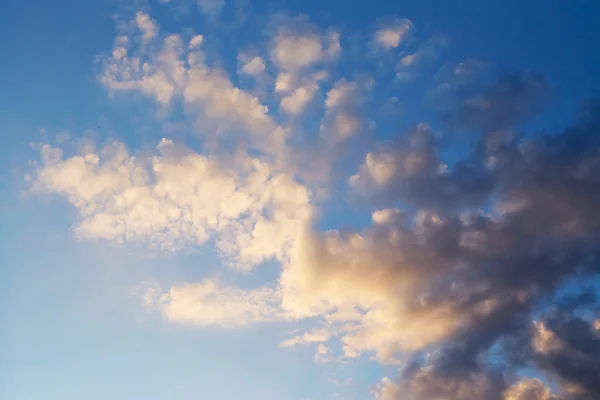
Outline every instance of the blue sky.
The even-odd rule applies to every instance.
[[[515,293],[498,283],[510,264],[526,256],[511,246],[505,259],[489,251],[471,275],[459,269],[472,258],[449,256],[437,238],[460,221],[463,236],[472,231],[464,215],[476,212],[488,218],[487,226],[505,218],[531,221],[537,229],[514,232],[543,247],[544,239],[587,250],[597,235],[593,179],[578,193],[581,177],[566,171],[557,193],[576,191],[558,207],[543,195],[501,183],[519,177],[490,148],[524,134],[543,155],[530,169],[533,176],[571,163],[594,167],[594,131],[581,127],[583,148],[545,146],[545,132],[568,141],[586,100],[600,95],[599,2],[589,1],[360,1],[140,0],[58,1],[6,0],[0,7],[0,135],[0,255],[0,397],[12,400],[187,398],[287,400],[318,399],[422,399],[414,383],[427,372],[404,368],[416,359],[435,365],[437,351],[458,343],[462,329],[472,330],[482,308],[465,309],[447,282],[476,297],[468,287],[500,288],[480,300],[492,327],[493,305],[521,299],[513,314],[530,322],[554,311],[547,300],[564,288],[582,289],[567,279],[580,273],[579,267],[562,265],[525,276]],[[504,392],[524,390],[512,377],[528,370],[545,382],[558,374],[540,360],[526,365],[506,366]],[[547,227],[524,203],[548,210]],[[499,329],[484,352],[509,334]],[[593,397],[595,389],[582,381],[576,386]],[[479,277],[482,265],[500,272]],[[545,326],[562,334],[550,315]],[[559,230],[568,225],[578,234],[572,237]],[[594,307],[584,320],[594,327]],[[491,386],[484,369],[475,375]],[[567,400],[559,384],[554,398]],[[598,270],[590,266],[589,279],[597,278]],[[462,162],[475,168],[466,175]]]

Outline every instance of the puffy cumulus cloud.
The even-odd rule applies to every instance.
[[[482,164],[482,160],[466,160],[458,163],[451,169],[441,161],[439,153],[438,137],[427,124],[419,124],[404,136],[391,143],[382,143],[373,151],[367,154],[357,174],[350,177],[349,184],[355,189],[386,203],[400,197],[414,207],[438,211],[469,206],[475,207],[482,203],[493,186],[493,175]]]
[[[241,60],[243,63],[241,70],[244,74],[251,75],[259,75],[265,72],[266,68],[264,60],[259,56],[255,56],[246,61],[242,56]]]
[[[316,35],[297,36],[285,33],[280,33],[274,40],[271,56],[272,61],[280,68],[287,71],[298,71],[308,67],[322,60],[324,55],[322,45],[321,38]]]
[[[284,112],[288,114],[293,116],[297,116],[302,113],[313,98],[319,87],[315,84],[311,84],[306,86],[295,89],[292,93],[287,96],[283,97],[280,104],[280,109]]]
[[[394,208],[390,209],[377,210],[372,213],[372,221],[377,224],[384,224],[393,222],[403,214],[401,210]]]
[[[333,32],[323,35],[313,32],[314,28],[309,27],[295,29],[288,26],[280,26],[277,33],[272,42],[271,59],[276,66],[281,70],[291,73],[297,73],[308,68],[324,62],[330,61],[338,56],[341,50],[340,40],[340,36],[337,32]],[[304,28],[309,32],[303,32]]]
[[[375,400],[393,400],[399,397],[400,391],[400,386],[390,379],[385,376],[375,387],[372,391],[373,396]]]
[[[363,122],[360,116],[359,108],[362,102],[361,90],[356,82],[350,82],[345,80],[341,80],[336,82],[332,88],[327,93],[325,104],[326,111],[320,127],[321,135],[327,140],[336,143],[345,141],[355,135],[363,126]]]
[[[198,49],[204,40],[204,37],[201,35],[195,35],[190,39],[188,47],[190,48],[188,49]]]
[[[281,95],[280,110],[293,116],[299,115],[313,99],[320,87],[319,82],[327,78],[326,67],[340,55],[341,49],[339,33],[332,31],[325,33],[320,33],[313,25],[302,19],[293,19],[285,18],[276,23],[275,33],[271,42],[270,57],[273,64],[277,69],[277,75],[275,85],[275,91]]]
[[[153,39],[157,35],[158,27],[155,21],[146,13],[142,12],[138,12],[135,17],[135,21],[139,30],[141,31],[143,40],[147,41]]]
[[[385,25],[376,30],[373,38],[376,45],[385,49],[396,48],[406,41],[409,37],[414,29],[412,21],[405,19],[398,19]]]
[[[33,188],[40,191],[62,195],[79,210],[81,220],[75,227],[76,233],[82,237],[93,239],[103,239],[119,244],[125,242],[144,242],[168,250],[178,250],[188,246],[202,245],[215,232],[221,233],[216,243],[219,250],[243,266],[251,266],[272,258],[283,260],[304,220],[310,215],[309,191],[283,173],[272,170],[269,165],[256,158],[240,155],[229,166],[211,157],[204,156],[176,146],[170,141],[163,139],[157,147],[158,155],[144,159],[129,154],[124,144],[116,142],[98,151],[63,158],[61,149],[45,145],[41,149],[42,159]]]

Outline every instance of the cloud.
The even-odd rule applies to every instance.
[[[525,136],[510,134],[510,129],[539,115],[552,91],[544,78],[531,72],[504,76],[494,82],[484,80],[488,65],[473,61],[445,67],[438,75],[437,108],[444,128],[479,132],[468,155],[457,161],[447,162],[448,154],[455,154],[456,135],[444,135],[425,122],[386,136],[390,139],[355,142],[379,103],[368,104],[371,85],[332,66],[343,56],[338,32],[320,30],[302,19],[288,19],[267,32],[268,41],[251,57],[239,56],[238,75],[274,74],[274,89],[263,99],[244,89],[204,50],[211,35],[164,34],[147,14],[139,13],[132,22],[139,28],[133,36],[118,35],[109,54],[102,59],[101,83],[112,93],[141,93],[164,113],[181,109],[193,122],[201,153],[165,138],[146,154],[121,142],[69,152],[67,144],[40,146],[40,159],[29,177],[32,191],[64,197],[79,214],[73,228],[80,238],[105,240],[116,246],[131,243],[165,251],[179,251],[213,242],[227,263],[247,270],[272,259],[278,266],[276,279],[246,289],[207,278],[145,292],[148,305],[170,321],[188,325],[237,327],[259,322],[304,321],[310,327],[281,342],[281,347],[316,346],[315,362],[329,362],[339,350],[344,361],[368,358],[400,367],[399,376],[382,380],[374,389],[374,397],[384,400],[408,399],[587,400],[600,396],[597,380],[600,360],[597,315],[590,316],[595,297],[583,295],[557,300],[560,292],[577,280],[599,277],[600,237],[600,106],[590,101],[581,117],[563,132]],[[444,36],[435,36],[400,54],[396,70],[399,79],[417,77],[448,43]],[[326,213],[347,207],[346,198],[364,207],[339,230]],[[383,47],[400,47],[405,39],[398,30],[375,36]],[[337,161],[343,164],[344,184],[328,181]],[[324,182],[336,197],[322,201],[313,189]],[[534,369],[539,379],[520,376],[524,368]],[[339,159],[354,142],[353,157]]]
[[[323,344],[318,344],[316,352],[313,358],[315,363],[319,364],[323,364],[331,362],[334,360],[331,354],[331,349],[325,345]]]
[[[302,87],[300,87],[295,90],[289,95],[282,98],[280,105],[280,109],[284,112],[288,114],[293,116],[297,116],[302,113],[313,98],[319,87],[315,84]]]
[[[143,40],[148,41],[152,39],[156,36],[158,31],[158,27],[155,21],[151,19],[147,13],[142,12],[138,12],[135,19],[137,26],[141,32]]]
[[[403,215],[402,211],[398,209],[394,208],[392,209],[376,210],[372,215],[372,221],[376,224],[381,224],[392,223]]]
[[[259,322],[273,321],[284,317],[279,315],[277,307],[277,295],[274,290],[267,287],[245,290],[234,287],[225,287],[212,280],[206,280],[199,283],[172,287],[166,293],[161,293],[154,290],[147,292],[150,296],[149,306],[157,309],[170,321],[181,324],[190,324],[202,326],[215,326],[233,328]]]
[[[328,138],[332,138],[334,142],[343,142],[356,134],[361,129],[363,122],[360,117],[359,107],[362,103],[362,99],[359,87],[356,82],[350,82],[345,80],[341,80],[336,82],[332,88],[328,91],[325,102],[326,111],[321,126],[321,136]]]
[[[375,400],[393,400],[398,398],[400,391],[400,387],[392,380],[386,377],[384,377],[376,386],[373,390],[372,393]]]
[[[358,172],[349,178],[349,183],[352,188],[373,198],[380,204],[386,204],[396,198],[401,198],[412,206],[437,211],[467,206],[476,207],[482,203],[494,185],[494,176],[483,165],[482,160],[467,161],[459,163],[451,170],[440,160],[438,139],[436,134],[427,124],[420,124],[392,143],[381,143],[374,151],[367,153],[363,163]]]
[[[554,397],[549,388],[544,385],[538,378],[532,378],[534,379],[522,380],[506,390],[503,400],[552,400]]]
[[[270,59],[277,71],[275,86],[275,92],[281,95],[280,110],[292,116],[297,116],[301,114],[312,100],[319,89],[319,82],[327,78],[326,69],[329,63],[337,59],[341,52],[340,37],[339,33],[333,31],[322,33],[306,20],[299,18],[294,19],[285,17],[276,21],[273,37],[270,44]]]
[[[600,394],[600,386],[596,378],[600,372],[600,339],[594,335],[591,322],[564,312],[558,312],[549,316],[545,323],[541,322],[535,325],[533,331],[532,345],[537,364],[553,376],[561,380],[564,386],[568,387],[570,391],[582,396],[589,396],[589,398],[597,398]]]
[[[305,333],[301,335],[295,336],[280,343],[280,347],[293,347],[299,344],[321,343],[329,341],[332,335],[330,329],[324,328],[318,328],[311,331]]]
[[[280,69],[292,73],[297,73],[316,64],[333,59],[339,55],[341,48],[339,40],[341,38],[337,32],[331,32],[322,36],[316,33],[302,33],[294,30],[287,27],[281,26],[273,40],[271,52],[271,59],[276,66]]]
[[[181,100],[187,105],[187,109],[197,121],[198,131],[202,134],[212,133],[212,141],[216,143],[219,139],[213,132],[226,132],[232,135],[236,134],[236,140],[240,147],[249,146],[256,148],[275,157],[284,157],[286,151],[283,146],[285,132],[272,119],[268,113],[268,107],[262,104],[256,96],[233,85],[225,71],[219,68],[211,68],[206,63],[206,57],[202,49],[203,37],[199,35],[193,36],[185,47],[182,36],[172,34],[161,39],[155,38],[153,43],[144,43],[126,50],[119,39],[115,43],[115,50],[125,49],[123,54],[114,55],[103,60],[104,68],[99,80],[112,92],[140,92],[164,106],[170,106],[174,100]]]
[[[274,39],[273,49],[271,53],[271,60],[280,68],[289,71],[297,71],[308,67],[322,60],[324,55],[321,40],[317,35],[298,36],[282,33]]]
[[[189,48],[192,49],[198,49],[204,40],[204,37],[201,35],[196,35],[192,37],[189,42]]]
[[[118,244],[129,242],[142,242],[169,251],[202,245],[216,232],[221,235],[216,244],[222,253],[240,265],[249,267],[272,258],[286,258],[286,248],[291,246],[299,226],[310,215],[309,192],[285,175],[274,171],[266,164],[255,158],[237,158],[230,167],[213,158],[204,156],[176,146],[171,141],[163,139],[157,147],[158,155],[142,159],[129,154],[124,144],[116,142],[98,151],[76,155],[63,159],[61,149],[45,145],[41,148],[42,162],[33,185],[34,190],[62,195],[79,211],[81,221],[73,228],[80,237],[91,239],[103,239]]]
[[[250,75],[255,75],[262,74],[266,69],[264,61],[260,56],[255,56],[245,63],[241,68],[243,73]]]
[[[111,57],[105,60],[104,70],[99,80],[112,91],[130,91],[137,90],[155,99],[162,104],[169,104],[175,95],[186,82],[186,71],[181,57],[183,50],[181,38],[177,35],[172,35],[164,38],[162,49],[148,61],[135,54],[135,48],[129,50],[126,46],[130,46],[131,41],[126,37],[119,37],[115,42],[115,47]],[[143,36],[145,42],[154,39],[154,32],[151,36],[144,32]],[[149,43],[141,43],[141,49],[145,48]],[[197,45],[198,40],[196,36],[192,41]],[[150,19],[144,13],[143,20]]]
[[[445,36],[441,34],[435,34],[422,43],[418,44],[414,51],[402,54],[396,65],[396,77],[399,81],[408,82],[413,81],[417,77],[423,73],[423,69],[431,64],[439,58],[441,53],[449,46],[449,39]]]
[[[404,378],[399,385],[400,389],[394,398],[390,396],[390,400],[400,399],[407,394],[416,400],[423,400],[437,398],[443,399],[464,400],[478,399],[501,400],[503,387],[501,377],[490,371],[454,371],[441,369],[440,365],[436,364],[437,360],[433,360],[432,364],[422,367],[410,366],[405,373]],[[441,353],[439,357],[445,357]]]
[[[398,348],[428,348],[430,344],[449,342],[436,357],[403,373],[398,385],[404,388],[398,398],[412,392],[415,399],[443,396],[454,398],[499,398],[507,387],[506,376],[499,375],[482,361],[482,357],[502,338],[509,340],[519,337],[519,330],[529,325],[526,316],[542,298],[555,292],[566,278],[578,276],[597,276],[597,247],[594,243],[599,225],[598,213],[586,203],[597,198],[593,172],[598,166],[598,142],[594,134],[600,126],[598,108],[592,104],[579,122],[559,135],[542,136],[528,140],[505,137],[512,145],[498,143],[497,137],[486,138],[488,150],[498,161],[486,179],[494,189],[482,192],[499,204],[514,202],[519,205],[496,216],[481,214],[456,214],[456,208],[439,207],[443,200],[452,202],[452,198],[433,191],[420,193],[404,180],[416,171],[421,173],[423,164],[417,169],[403,167],[403,162],[412,153],[403,151],[392,159],[394,176],[373,183],[377,185],[401,182],[407,189],[398,188],[391,192],[390,202],[401,200],[420,207],[430,204],[436,213],[417,213],[413,221],[412,236],[405,230],[411,221],[401,218],[393,226],[398,230],[393,234],[384,224],[373,237],[381,238],[378,243],[361,235],[360,240],[349,234],[347,243],[362,243],[376,259],[361,261],[363,265],[384,266],[388,257],[390,266],[384,282],[393,288],[386,303],[404,301],[404,310],[387,318],[404,318],[412,323],[401,324],[421,332],[420,341],[404,341]],[[561,378],[564,386],[558,398],[574,398],[571,392],[577,388],[577,398],[593,398],[598,390],[590,377],[598,366],[592,360],[596,351],[592,323],[570,317],[565,320],[553,318],[553,324],[535,323],[531,342],[537,356],[526,357],[533,365]],[[372,267],[371,272],[360,279],[356,289],[349,290],[355,299],[378,275],[378,270]],[[362,259],[345,248],[341,253],[355,275],[358,270],[351,262]],[[392,271],[403,276],[401,282],[417,292],[392,284],[397,281]],[[473,194],[468,190],[456,189],[465,199],[462,208]],[[419,326],[418,321],[430,315],[435,324]],[[409,334],[405,328],[392,336],[398,341]],[[373,291],[382,297],[386,291],[382,286]],[[322,271],[323,279],[331,283],[332,278]],[[365,165],[363,174],[372,174],[372,169]],[[434,335],[431,326],[444,327]],[[428,171],[438,171],[435,162]],[[401,247],[404,241],[413,243],[405,248]],[[346,288],[353,286],[345,276]],[[436,314],[439,310],[445,310],[442,318]],[[509,364],[504,366],[507,372],[513,367]],[[405,301],[398,293],[407,293]],[[430,178],[421,175],[420,182]],[[409,142],[417,144],[410,135]]]
[[[406,41],[414,29],[413,23],[407,19],[398,19],[375,31],[374,40],[377,45],[385,49],[396,48]]]
[[[501,76],[494,83],[482,83],[480,72],[481,65],[471,62],[458,65],[450,75],[442,83],[443,92],[439,96],[438,105],[441,120],[448,128],[459,131],[478,132],[488,132],[510,128],[518,124],[529,121],[539,115],[549,103],[553,96],[553,91],[542,75],[529,72]]]

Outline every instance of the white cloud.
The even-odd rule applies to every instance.
[[[397,170],[395,158],[389,154],[382,154],[368,153],[365,159],[365,163],[366,169],[370,177],[379,185],[387,185],[394,176]]]
[[[282,98],[280,105],[280,109],[286,113],[292,116],[297,116],[302,113],[313,98],[319,87],[315,84],[307,86],[298,88],[289,95]]]
[[[308,32],[298,32],[299,29],[294,29],[294,24],[290,22],[291,26],[282,26],[272,41],[270,54],[272,62],[278,70],[275,85],[275,92],[284,94],[280,104],[280,109],[288,114],[293,116],[301,114],[319,88],[318,82],[327,78],[327,72],[321,67],[337,58],[341,51],[340,36],[337,32],[332,32],[322,35],[315,33],[313,27],[305,28]],[[318,72],[314,71],[317,67],[322,69]]]
[[[150,304],[155,307],[170,321],[181,324],[190,324],[204,326],[237,327],[259,322],[272,321],[282,317],[277,307],[278,303],[277,294],[273,289],[267,287],[245,290],[234,287],[221,286],[215,280],[206,280],[200,283],[173,287],[166,292],[162,294],[153,289],[149,289]]]
[[[360,129],[362,122],[359,118],[354,115],[350,113],[337,113],[333,118],[331,125],[331,131],[335,136],[337,140],[342,141],[346,140],[352,136]]]
[[[282,92],[289,92],[291,91],[294,84],[293,79],[293,78],[290,74],[284,73],[280,73],[277,77],[275,83],[275,92],[279,93]]]
[[[385,376],[375,387],[372,391],[372,394],[375,400],[396,400],[400,392],[400,386],[390,379]]]
[[[243,73],[250,75],[257,75],[265,72],[266,67],[263,59],[259,56],[255,56],[248,61],[243,65],[241,69]]]
[[[170,105],[174,99],[181,99],[188,105],[187,110],[196,116],[200,132],[244,132],[244,135],[238,135],[237,141],[241,147],[248,145],[281,159],[285,156],[285,132],[269,116],[267,107],[254,95],[233,85],[223,69],[209,67],[205,61],[205,55],[202,50],[203,37],[199,35],[192,37],[188,46],[184,46],[180,35],[171,35],[164,38],[159,46],[155,43],[150,48],[146,42],[124,53],[120,51],[122,45],[115,42],[115,50],[118,54],[105,60],[100,80],[110,91],[139,91],[165,106]]]
[[[398,218],[402,216],[402,211],[398,209],[395,208],[391,209],[387,209],[374,211],[372,215],[372,221],[377,224],[383,224],[395,222]]]
[[[321,134],[323,137],[332,138],[334,143],[344,141],[358,132],[362,125],[362,121],[359,116],[360,97],[358,91],[357,83],[340,80],[334,86],[327,94],[325,104],[326,112],[321,125]]]
[[[333,357],[331,354],[331,349],[327,346],[323,344],[318,344],[317,349],[313,358],[314,362],[318,364],[323,364],[331,362],[335,359]]]
[[[218,232],[217,245],[223,254],[241,266],[250,267],[271,258],[284,260],[304,220],[310,216],[309,194],[307,190],[282,173],[276,172],[259,159],[250,157],[238,158],[233,166],[227,166],[215,159],[178,148],[170,141],[162,140],[158,147],[159,155],[146,159],[140,159],[129,154],[123,143],[116,142],[101,151],[78,155],[63,159],[61,150],[47,145],[42,146],[42,165],[33,184],[35,190],[62,195],[79,210],[81,220],[74,229],[79,236],[91,239],[103,239],[119,244],[126,242],[142,242],[170,251],[203,244],[212,234]]]
[[[327,342],[332,337],[332,333],[331,329],[325,328],[316,328],[308,332],[303,333],[305,334],[295,336],[280,343],[280,347],[293,347],[300,344],[321,343]]]
[[[141,12],[137,12],[135,20],[139,29],[142,33],[142,37],[146,42],[152,39],[156,36],[158,31],[158,27],[156,23],[147,13]]]
[[[406,41],[414,29],[413,23],[407,19],[399,19],[390,24],[377,30],[374,35],[374,39],[377,45],[385,49],[396,48]]]
[[[189,44],[189,48],[192,49],[198,49],[202,43],[204,39],[203,35],[196,35],[190,40]]]
[[[345,106],[354,101],[357,94],[357,87],[356,83],[352,82],[342,81],[338,81],[334,86],[327,94],[325,105],[327,109],[341,108]]]
[[[299,36],[283,34],[279,34],[275,39],[271,53],[271,59],[280,69],[292,72],[297,72],[314,64],[322,60],[325,54],[323,48],[320,36],[314,35]]]
[[[135,54],[131,54],[123,47],[117,44],[111,58],[106,61],[104,70],[99,80],[112,91],[137,90],[156,99],[159,103],[167,105],[186,82],[186,71],[181,57],[183,50],[181,39],[178,35],[171,35],[164,39],[162,49],[148,61]]]

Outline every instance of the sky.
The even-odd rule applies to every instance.
[[[600,398],[600,123],[599,27],[600,3],[596,1],[518,0],[466,2],[442,0],[406,1],[97,0],[4,0],[0,6],[0,326],[0,398],[13,400],[126,399],[309,400],[591,400]]]

